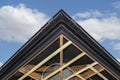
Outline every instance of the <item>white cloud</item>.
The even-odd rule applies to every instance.
[[[17,42],[24,42],[28,40],[33,34],[39,30],[44,23],[46,23],[49,18],[48,16],[43,13],[38,11],[34,9],[27,8],[25,5],[21,4],[19,4],[19,5],[15,7],[13,6],[4,6],[0,8],[0,40],[3,40]],[[86,12],[82,13],[78,13],[73,16],[74,19],[89,33],[97,40],[100,41],[102,41],[106,39],[115,40],[120,40],[120,22],[120,18],[116,16],[118,15],[115,13],[102,13],[97,10],[94,11],[93,10]],[[115,44],[113,47],[117,50],[119,49],[120,51],[120,48],[114,46],[119,46]]]
[[[120,10],[120,1],[115,2],[113,3],[113,7],[119,10]]]
[[[103,14],[96,10],[95,11],[91,10],[91,11],[82,13],[78,13],[72,17],[75,18],[88,18],[95,17],[93,18],[97,17],[101,17]]]
[[[113,50],[117,50],[118,52],[118,54],[117,55],[119,54],[120,50],[120,19],[117,15],[116,13],[112,13],[110,14],[106,13],[106,15],[104,12],[104,14],[100,12],[97,13],[101,13],[101,15],[96,17],[88,17],[87,14],[85,18],[82,17],[82,19],[80,18],[81,16],[77,15],[73,15],[77,17],[74,17],[81,26],[93,37],[98,41],[100,42],[101,41],[108,40],[112,40],[112,41],[111,43],[107,43],[113,45],[111,46]],[[92,14],[90,11],[90,13],[88,12],[86,13]],[[79,13],[82,14],[84,13]],[[119,57],[119,56],[115,56],[118,57]],[[93,12],[94,14],[94,11]],[[120,62],[120,59],[119,60]]]
[[[34,33],[38,31],[45,22],[47,22],[47,21],[49,17],[43,13],[41,12],[36,11],[38,10],[28,8],[24,5],[23,4],[19,4],[19,5],[15,7],[11,6],[4,6],[0,8],[0,40],[3,40],[17,42],[24,42],[28,40]]]
[[[103,14],[99,12],[97,12],[101,14],[100,17],[101,18],[98,18],[99,16],[95,18],[94,17],[90,17],[85,19],[79,19],[81,18],[77,19],[75,18],[80,25],[89,33],[97,40],[99,41],[103,40],[102,41],[106,39],[113,40],[117,40],[115,39],[120,40],[120,34],[119,36],[120,32],[120,18],[115,15],[112,13],[111,15],[104,17],[102,17],[102,14],[104,16],[104,14]],[[79,17],[81,16],[78,15],[74,15]],[[91,11],[90,14],[92,14]],[[89,13],[88,11],[87,13]],[[107,15],[106,13],[105,15]],[[94,14],[94,11],[93,12]]]
[[[97,41],[102,42],[106,40],[107,42],[107,40],[111,40],[113,42],[110,42],[106,43],[111,45],[113,46],[109,46],[107,47],[112,47],[112,51],[113,50],[117,51],[117,54],[113,54],[115,53],[111,54],[113,55],[117,58],[118,58],[119,63],[120,61],[120,55],[119,57],[120,49],[120,19],[117,15],[116,13],[110,13],[112,14],[105,13],[107,14],[99,12],[98,13],[102,14],[96,17],[88,17],[88,16],[87,14],[85,18],[85,14],[84,17],[83,16],[81,20],[81,17],[80,19],[81,15],[76,14],[76,15],[73,16],[78,23],[79,24],[93,37],[97,40]],[[85,12],[88,14],[93,14],[90,12]],[[84,13],[81,13],[79,14],[83,14]],[[94,14],[94,11],[93,12]],[[74,17],[75,16],[77,17]]]
[[[0,67],[3,65],[0,61]]]

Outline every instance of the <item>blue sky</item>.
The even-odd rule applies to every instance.
[[[118,0],[72,0],[0,0],[0,65],[6,62],[22,45],[36,32],[55,14],[61,9],[65,10],[65,12],[66,12],[77,22],[104,47],[118,60],[120,61],[120,1]]]

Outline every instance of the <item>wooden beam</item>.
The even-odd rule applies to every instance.
[[[85,52],[75,44],[73,43],[74,46],[83,52]],[[104,76],[99,73],[97,74],[103,78],[103,79],[107,80]],[[87,53],[86,55],[90,58],[94,61],[96,61],[92,58],[91,57],[91,55],[90,57]],[[64,35],[65,39],[70,40],[65,36]],[[96,71],[95,69],[94,73]],[[93,69],[93,68],[92,67],[92,69]]]
[[[90,77],[95,75],[96,73],[93,71],[89,69],[88,71],[80,75],[82,76],[86,79],[90,78]],[[101,66],[97,66],[99,67],[95,69],[99,72],[100,72],[104,70],[105,69]]]
[[[37,69],[35,70],[41,72],[49,66],[43,66]],[[24,67],[28,67],[30,70],[36,66],[37,65],[29,64]],[[50,72],[54,70],[54,68],[52,66],[50,69],[49,67],[46,71],[46,72]]]
[[[86,80],[85,78],[78,74],[75,76],[78,76],[74,79],[77,80],[79,77],[79,79]],[[76,72],[74,70],[70,68],[69,70],[74,74]]]
[[[76,75],[79,79],[83,80],[87,80],[85,78],[78,74]]]
[[[59,36],[56,38],[45,47],[34,56],[23,65],[24,67],[26,65],[34,59],[45,50],[58,39],[59,39]],[[18,72],[16,71],[5,80],[8,80],[14,75]],[[44,40],[44,39],[43,38],[43,40]]]
[[[64,66],[63,65],[63,50],[61,50],[60,53],[60,67]],[[61,33],[60,38],[60,47],[62,47],[64,43],[63,42],[63,35]],[[60,73],[60,80],[63,80],[63,70],[61,70]]]
[[[75,71],[81,70],[82,69],[88,66],[90,64],[83,64],[85,65],[81,65],[71,66],[70,68]],[[96,68],[98,71],[102,69],[105,69],[101,66],[99,64]]]
[[[65,79],[63,80],[68,80],[72,78],[80,73],[81,73],[87,70],[91,67],[99,63],[95,62],[91,64],[84,68],[73,74]]]
[[[37,80],[41,80],[41,75],[35,72],[34,72],[29,75],[27,75],[34,79]],[[19,69],[19,73],[20,72],[24,74],[25,74],[30,70],[28,70],[23,67]]]
[[[82,76],[86,79],[91,77],[92,76],[94,75],[92,74],[97,74],[95,72],[89,69],[87,70],[86,71],[81,73],[80,75]]]
[[[82,76],[82,77],[86,79],[87,79],[92,76],[96,74],[95,72],[89,69],[90,70],[88,70],[80,75]],[[70,68],[74,71],[78,71],[86,67],[87,65],[86,63],[85,65],[81,65],[71,66]],[[104,68],[102,66],[98,65],[95,66],[97,67],[93,67],[99,72],[100,72],[104,70]],[[78,78],[78,75],[77,76]]]
[[[100,71],[98,71],[92,67],[89,68],[92,70],[102,78],[105,80],[108,80],[105,76],[100,73],[98,72]]]
[[[82,77],[82,76],[78,74],[79,75],[75,75],[78,76],[74,79],[76,80],[80,79],[85,80],[86,80],[86,79]],[[68,67],[70,71],[74,74],[75,72],[72,68]]]
[[[56,74],[67,67],[71,64],[73,63],[85,55],[86,53],[84,53],[84,52],[80,54],[71,60],[61,67],[47,76],[44,78],[42,79],[44,80],[48,80],[48,79]]]
[[[68,42],[64,44],[61,48],[58,49],[46,58],[35,66],[35,67],[28,72],[18,79],[18,80],[22,80],[30,74],[40,67],[47,62],[52,58],[58,54],[59,52],[67,47],[73,43],[70,41],[68,41]]]

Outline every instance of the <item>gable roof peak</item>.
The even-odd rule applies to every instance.
[[[64,18],[62,17],[66,17],[70,19],[72,18],[62,9],[61,9],[52,17],[55,18],[59,17],[59,19]]]
[[[59,12],[63,13],[66,12],[62,9],[60,9]]]

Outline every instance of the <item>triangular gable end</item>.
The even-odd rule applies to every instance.
[[[1,67],[0,76],[0,80],[28,80],[58,80],[56,79],[65,80],[92,80],[90,79],[98,80],[96,79],[103,80],[119,80],[120,78],[120,65],[118,61],[114,58],[96,41],[79,25],[70,17],[62,10],[60,10],[57,14],[50,19],[36,34],[24,45]]]

